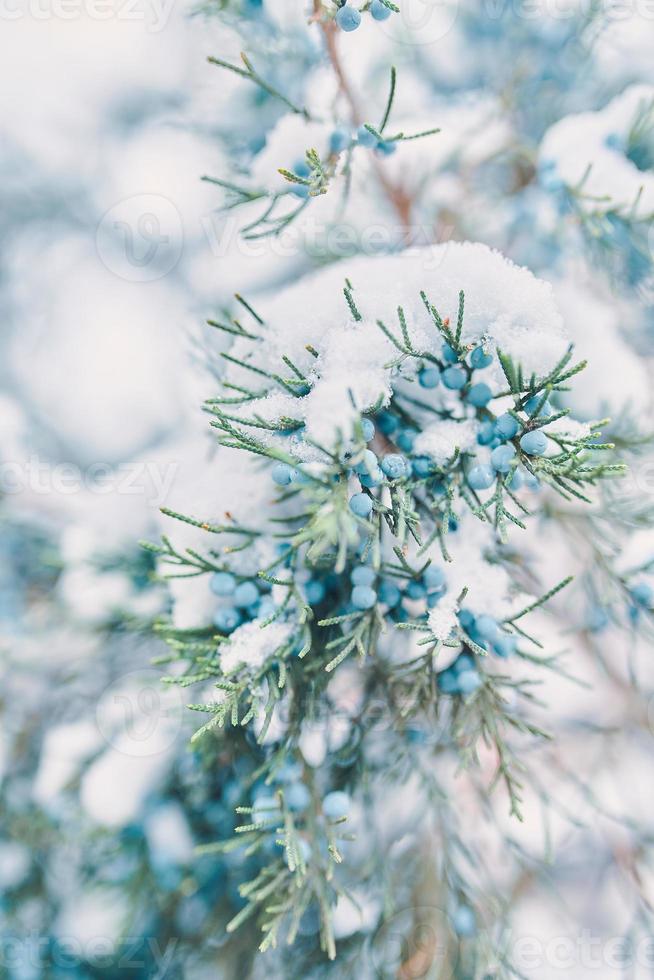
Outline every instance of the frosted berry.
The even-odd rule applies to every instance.
[[[374,423],[369,419],[365,418],[361,420],[361,428],[363,433],[364,441],[369,442],[374,438],[375,432],[375,427]]]
[[[329,149],[332,154],[336,154],[341,152],[346,149],[350,145],[351,139],[350,133],[343,128],[339,127],[331,133],[329,141]]]
[[[297,160],[291,168],[292,172],[299,177],[303,177],[305,178],[309,176],[311,172],[311,168],[306,160]]]
[[[383,141],[378,141],[375,148],[377,153],[384,156],[389,156],[396,153],[398,140],[381,140]]]
[[[424,456],[414,457],[412,461],[413,471],[416,477],[423,478],[429,476],[433,470],[433,462],[427,457]]]
[[[280,486],[288,486],[296,479],[297,473],[292,467],[285,463],[279,462],[272,468],[272,478],[275,483]]]
[[[449,364],[453,364],[457,363],[458,359],[458,355],[456,351],[447,343],[442,343],[441,354],[443,361]]]
[[[400,604],[392,610],[391,614],[393,621],[398,623],[402,622],[406,622],[410,621],[411,617],[407,610],[406,610],[402,604]]]
[[[386,435],[390,435],[395,432],[399,425],[399,419],[395,415],[387,411],[383,411],[377,418],[377,424],[381,432]]]
[[[227,596],[232,595],[236,587],[236,580],[234,576],[227,572],[216,572],[211,576],[210,585],[211,589],[216,595],[223,596]]]
[[[409,599],[418,600],[425,598],[427,591],[425,585],[421,582],[413,579],[408,585],[406,589],[406,594]]]
[[[379,601],[385,604],[391,608],[395,607],[401,601],[401,594],[400,590],[395,583],[388,581],[381,582],[379,589]]]
[[[285,762],[275,773],[275,778],[278,782],[285,783],[291,783],[299,781],[302,775],[302,767],[300,763],[292,761],[290,762]]]
[[[261,601],[259,597],[255,602],[250,605],[246,607],[245,611],[250,619],[254,619],[259,617],[260,613]]]
[[[500,445],[491,452],[491,464],[494,470],[500,473],[508,473],[516,454],[513,446],[507,445]]]
[[[463,670],[457,677],[457,684],[459,692],[465,696],[474,693],[481,685],[482,681],[479,673],[475,670]]]
[[[240,608],[245,608],[256,602],[259,598],[259,592],[254,582],[246,581],[238,585],[233,596],[234,605]]]
[[[420,386],[426,389],[432,389],[437,387],[440,381],[440,371],[435,367],[428,367],[421,370],[418,375],[418,379]]]
[[[374,471],[360,476],[360,481],[361,485],[367,488],[372,488],[378,486],[383,482],[384,476],[382,470],[377,466]]]
[[[425,571],[423,575],[423,581],[428,592],[433,592],[441,589],[445,584],[445,573],[439,566],[430,565]]]
[[[232,607],[225,607],[216,611],[213,622],[217,629],[222,633],[228,634],[234,631],[240,624],[242,620],[240,612],[236,609]]]
[[[484,490],[490,488],[495,481],[495,475],[493,470],[488,465],[476,465],[468,472],[468,483],[473,490]]]
[[[486,383],[481,382],[471,386],[465,397],[466,402],[476,407],[481,408],[485,407],[492,400],[492,391]],[[456,370],[455,368],[450,370]]]
[[[408,453],[412,450],[418,432],[413,429],[404,429],[397,437],[395,440],[399,448]]]
[[[378,458],[372,450],[366,449],[363,453],[360,461],[356,464],[355,469],[356,473],[364,475],[373,473],[378,467]]]
[[[381,461],[381,468],[385,475],[390,479],[399,479],[407,475],[407,460],[401,454],[389,454]]]
[[[349,812],[351,804],[350,798],[347,793],[340,791],[334,791],[327,794],[324,798],[322,804],[323,814],[331,820],[336,820],[345,817]]]
[[[467,380],[465,371],[461,368],[456,366],[452,366],[445,369],[442,375],[442,380],[445,387],[451,390],[461,390],[465,385]]]
[[[517,645],[517,638],[513,635],[508,634],[500,631],[499,635],[495,639],[492,644],[495,653],[502,658],[506,658],[515,652]]]
[[[495,423],[495,430],[497,435],[503,440],[507,441],[514,438],[520,429],[520,425],[512,415],[508,412],[499,416]]]
[[[648,608],[652,606],[654,598],[654,591],[648,582],[642,581],[631,588],[631,597],[640,605]]]
[[[340,8],[336,14],[336,21],[341,30],[348,32],[356,30],[359,26],[361,22],[361,13],[355,8],[347,5]]]
[[[455,911],[452,917],[452,922],[454,930],[459,937],[470,937],[474,935],[476,931],[476,922],[473,910],[469,906],[461,905]]]
[[[389,18],[391,14],[391,10],[380,1],[382,0],[372,0],[370,8],[370,12],[373,18],[378,21],[384,21]]]
[[[527,400],[524,406],[525,412],[531,416],[535,416],[539,405],[543,399],[542,393]],[[538,413],[538,417],[549,417],[554,413],[551,405],[546,398]]]
[[[452,664],[452,668],[458,677],[458,675],[467,670],[476,670],[475,660],[473,655],[469,653],[464,653],[457,657],[456,661]]]
[[[280,809],[278,800],[274,796],[268,795],[261,795],[254,800],[251,818],[252,823],[261,823],[270,825],[280,817]]]
[[[479,346],[472,351],[470,359],[471,366],[475,369],[479,370],[488,367],[492,362],[493,358],[491,354],[485,352],[483,346]]]
[[[290,785],[285,792],[285,801],[290,810],[297,812],[304,811],[309,805],[311,800],[311,796],[310,792],[305,784],[301,782],[297,782]]]
[[[349,506],[352,512],[357,516],[365,519],[372,513],[373,505],[371,497],[363,493],[357,493],[352,496],[349,501]]]
[[[310,605],[317,605],[325,599],[326,592],[326,588],[323,582],[317,579],[310,579],[305,586],[305,593],[307,600]]]
[[[374,147],[377,143],[377,139],[365,126],[361,125],[357,131],[357,143],[361,146],[368,148]]]
[[[508,483],[508,488],[515,492],[521,489],[524,484],[525,480],[523,473],[519,469],[515,469]]]
[[[376,573],[374,569],[367,565],[361,565],[354,567],[349,577],[353,585],[372,586],[376,578]]]
[[[475,635],[491,642],[493,642],[499,634],[499,628],[496,620],[492,617],[486,614],[482,614],[476,617],[474,625],[474,631]]]
[[[437,683],[439,689],[443,694],[453,695],[458,693],[458,679],[456,673],[451,667],[438,674]]]
[[[365,611],[373,608],[377,600],[377,596],[375,592],[370,586],[362,585],[357,585],[352,589],[351,601],[356,610]]]
[[[263,596],[258,605],[257,616],[262,619],[267,619],[273,615],[277,608],[273,599],[269,596]]]
[[[474,628],[475,618],[473,614],[469,609],[464,608],[459,611],[458,617],[461,626],[465,631],[469,632]]]
[[[520,445],[522,449],[526,454],[536,456],[541,456],[546,452],[547,446],[547,438],[544,432],[540,429],[536,429],[525,433],[520,439]]]
[[[494,423],[488,420],[486,420],[481,423],[477,436],[477,442],[481,445],[488,445],[492,443],[495,437],[495,427]]]

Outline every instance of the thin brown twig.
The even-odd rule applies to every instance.
[[[339,84],[339,89],[347,101],[350,111],[352,124],[357,126],[362,123],[363,118],[356,95],[353,90],[341,61],[337,42],[338,28],[333,20],[327,20],[322,16],[323,10],[321,0],[314,0],[314,13],[312,18],[319,26],[324,38],[327,55]],[[411,196],[402,185],[396,184],[390,179],[379,161],[375,161],[374,166],[376,178],[399,218],[404,242],[410,241],[411,235],[412,207],[413,203]]]

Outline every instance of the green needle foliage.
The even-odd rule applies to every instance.
[[[416,346],[403,309],[398,306],[394,328],[380,320],[378,326],[398,353],[388,365],[395,382],[389,405],[371,404],[350,438],[342,433],[332,448],[304,439],[318,461],[308,466],[270,435],[303,434],[302,414],[264,420],[255,407],[266,394],[282,391],[301,402],[314,382],[285,355],[277,366],[256,358],[265,322],[243,299],[256,326],[246,329],[237,321],[210,324],[253,345],[250,359],[223,354],[228,363],[247,370],[257,384],[251,388],[227,383],[205,406],[221,446],[250,455],[267,482],[272,465],[284,464],[293,477],[278,489],[257,527],[245,527],[232,519],[221,525],[168,510],[167,515],[207,533],[207,548],[177,549],[169,538],[148,547],[158,555],[163,576],[232,575],[236,585],[253,580],[239,570],[240,555],[267,539],[277,557],[257,569],[259,587],[274,590],[274,605],[252,628],[261,632],[278,625],[281,634],[261,660],[229,662],[230,634],[215,628],[183,635],[172,627],[160,627],[177,668],[169,683],[213,688],[212,700],[194,700],[188,707],[208,717],[193,735],[196,745],[243,730],[266,748],[276,715],[284,715],[283,735],[265,750],[253,779],[270,787],[272,803],[266,820],[256,802],[238,811],[245,819],[233,838],[216,842],[206,853],[239,850],[260,860],[256,874],[240,886],[245,905],[228,926],[229,933],[251,923],[261,931],[260,950],[295,940],[309,908],[319,910],[319,947],[330,959],[336,955],[332,910],[348,894],[347,853],[340,845],[351,836],[346,817],[334,823],[323,810],[323,795],[332,788],[330,768],[315,771],[302,763],[301,744],[309,719],[329,717],[329,683],[342,669],[358,669],[365,692],[364,707],[376,700],[388,724],[385,737],[396,756],[384,778],[402,785],[408,733],[416,730],[437,733],[421,757],[422,768],[445,754],[454,758],[459,769],[484,783],[487,797],[502,785],[510,814],[522,820],[525,787],[532,779],[524,758],[524,746],[551,737],[536,717],[542,702],[536,695],[537,671],[565,672],[559,653],[546,652],[524,625],[536,611],[545,609],[572,580],[567,576],[496,623],[496,637],[489,643],[465,614],[469,582],[457,597],[447,594],[448,538],[467,519],[487,525],[501,561],[509,523],[528,533],[530,510],[510,484],[518,466],[562,500],[591,505],[588,491],[625,471],[611,444],[598,439],[601,422],[577,439],[555,425],[568,413],[545,408],[574,382],[585,364],[573,362],[571,348],[547,374],[526,376],[519,363],[498,352],[507,387],[494,397],[512,400],[517,432],[509,443],[515,452],[509,472],[499,473],[488,497],[469,486],[470,452],[456,450],[450,459],[417,472],[415,466],[360,490],[370,501],[369,514],[359,517],[350,504],[353,474],[365,472],[370,451],[363,431],[366,418],[378,426],[372,446],[399,455],[394,433],[382,437],[379,425],[389,411],[400,420],[400,431],[420,432],[425,420],[457,417],[455,408],[437,409],[404,380],[426,367],[447,368],[440,356]],[[464,342],[465,296],[460,292],[455,324],[442,317],[424,292],[422,298],[435,330],[454,353],[467,378],[458,394],[462,411],[472,384],[471,345]],[[348,769],[353,792],[372,778],[365,762],[378,731],[363,726]],[[299,813],[288,807],[278,775],[290,760],[301,766],[307,802]],[[377,584],[371,604],[359,609],[353,601],[352,576],[363,565]],[[468,688],[448,688],[441,665],[454,657],[469,668],[475,682]],[[520,446],[523,434],[543,429],[552,443],[549,455],[529,456]],[[352,283],[346,281],[343,298],[355,323],[362,321]],[[431,614],[453,598],[452,620],[445,632]],[[422,583],[444,562],[443,584],[429,596]],[[473,411],[478,423],[497,421],[492,401]],[[490,751],[496,761],[490,778],[482,776],[481,757]],[[512,663],[528,668],[530,678],[515,678]],[[385,599],[382,583],[402,597],[402,602]],[[399,645],[414,651],[407,657],[388,656]],[[497,660],[502,645],[510,644],[511,661]],[[307,579],[320,585],[315,599],[307,591]],[[457,894],[472,887],[459,881]]]

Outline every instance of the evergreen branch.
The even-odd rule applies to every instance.
[[[232,72],[252,82],[268,94],[281,101],[294,113],[303,116],[308,122],[312,117],[307,109],[296,105],[287,97],[281,93],[273,86],[262,78],[255,70],[245,53],[241,52],[240,56],[245,68],[235,65],[213,56],[207,58],[208,62]]]
[[[386,106],[379,128],[379,133],[383,134],[384,130],[389,118],[392,108],[395,95],[396,85],[396,70],[394,66],[391,66],[390,88]]]

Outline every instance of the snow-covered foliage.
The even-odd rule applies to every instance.
[[[618,978],[607,960],[618,933],[635,959],[650,931],[651,827],[647,790],[652,692],[647,658],[652,619],[651,405],[653,96],[647,6],[443,3],[414,0],[218,0],[192,12],[157,4],[139,18],[13,19],[0,36],[0,51],[28,100],[0,94],[3,147],[3,377],[10,393],[0,402],[1,631],[3,687],[0,919],[6,936],[35,936],[2,964],[9,979],[112,976],[134,958],[144,976],[364,978],[439,973],[463,977],[550,976],[550,937],[573,936],[572,975],[586,975],[586,935],[606,953],[592,977]],[[525,957],[523,940],[536,937],[543,956]]]

